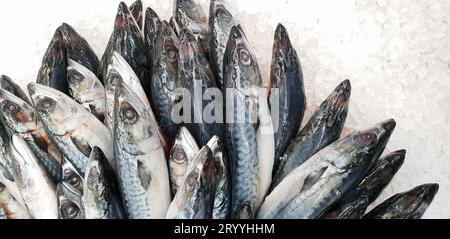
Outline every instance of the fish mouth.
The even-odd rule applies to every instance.
[[[380,130],[378,137],[378,141],[376,145],[376,149],[377,151],[375,155],[374,159],[378,159],[380,157],[384,150],[394,130],[396,125],[396,121],[394,119],[390,119],[379,123],[379,124],[378,130]]]
[[[433,200],[439,189],[439,184],[435,183],[430,183],[432,184],[425,184],[420,186],[416,188],[417,192],[416,195],[419,197],[423,198],[423,201],[427,202],[431,202]]]

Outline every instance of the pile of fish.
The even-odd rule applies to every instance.
[[[209,17],[194,0],[176,0],[174,14],[170,21],[163,20],[149,7],[144,14],[142,1],[138,0],[129,9],[124,2],[119,5],[112,33],[102,58],[98,59],[86,40],[66,23],[57,29],[45,54],[36,82],[28,84],[28,95],[7,76],[2,76],[0,83],[0,218],[15,219],[85,219],[145,219],[150,218],[189,219],[350,218],[421,218],[438,191],[438,184],[426,184],[393,196],[367,213],[367,209],[389,183],[404,162],[406,150],[400,150],[381,156],[396,125],[395,120],[387,120],[367,129],[341,135],[347,115],[351,90],[350,81],[345,80],[329,95],[301,129],[306,103],[300,61],[285,29],[280,23],[275,32],[269,87],[264,85],[255,55],[243,29],[227,8],[224,0],[211,0]],[[203,119],[202,110],[217,100],[207,96],[210,88],[225,93],[215,110],[220,120],[210,122]],[[196,88],[204,97],[177,110],[201,120],[177,122],[172,115],[186,98],[194,97]],[[234,89],[234,104],[228,104],[227,89]],[[269,89],[261,97],[255,89]],[[243,114],[243,122],[234,113]]]

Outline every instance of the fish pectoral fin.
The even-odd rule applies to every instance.
[[[320,169],[316,171],[313,172],[306,177],[303,183],[302,190],[301,188],[300,193],[305,191],[309,189],[319,180],[326,170],[327,170],[328,166],[325,166]]]
[[[151,175],[147,173],[147,171],[144,164],[138,160],[137,166],[138,170],[138,174],[142,187],[146,190],[148,190],[149,187],[151,182]]]
[[[244,204],[239,212],[238,217],[238,219],[254,219],[254,210],[252,206],[251,206],[249,202],[245,203],[247,204]]]
[[[86,140],[80,137],[74,136],[72,134],[71,139],[71,140],[73,143],[77,148],[81,152],[87,157],[89,157],[92,150],[92,149]]]

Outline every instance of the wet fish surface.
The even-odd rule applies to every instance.
[[[157,133],[157,129],[153,127],[150,116],[143,102],[124,84],[119,84],[116,88],[115,113],[114,149],[117,166],[117,175],[123,199],[123,204],[129,218],[134,219],[164,218],[170,203],[170,189],[167,163],[162,145]]]
[[[31,104],[29,99],[25,92],[9,77],[5,75],[1,75],[3,76],[0,76],[0,89],[2,89],[6,91],[11,93],[19,98],[29,104]]]
[[[101,60],[99,70],[105,85],[109,66],[111,63],[114,51],[118,52],[123,57],[133,70],[138,77],[143,87],[146,91],[147,95],[149,95],[149,91],[148,68],[146,48],[145,42],[140,30],[134,18],[125,3],[121,2],[119,5],[117,14],[115,20],[114,29]]]
[[[54,34],[52,39],[43,57],[40,69],[39,70],[37,78],[36,83],[51,87],[68,95],[69,95],[69,88],[66,79],[67,71],[66,73],[67,65],[67,55],[64,43],[64,39],[61,32],[58,28]]]
[[[155,112],[155,116],[165,135],[171,140],[174,138],[178,131],[180,125],[173,121],[172,112],[174,106],[183,98],[179,88],[182,88],[182,79],[178,76],[179,66],[179,43],[178,38],[165,20],[161,22],[160,30],[156,39],[155,52],[153,70],[153,75],[151,85],[151,100],[153,108]]]
[[[209,30],[211,34],[210,41],[210,61],[218,87],[221,89],[223,88],[223,60],[226,47],[229,37],[230,32],[232,27],[237,25],[237,22],[227,8],[224,0],[212,0],[210,6]]]
[[[389,154],[386,156],[377,160],[373,168],[356,188],[351,191],[329,212],[327,214],[324,218],[347,219],[361,219],[370,204],[375,201],[403,164],[406,152],[405,150],[400,150]]]
[[[190,166],[182,184],[169,207],[166,218],[171,219],[210,219],[212,216],[212,212],[214,205],[214,193],[216,182],[216,178],[212,153],[208,146],[204,146],[198,153]]]
[[[83,205],[80,192],[69,184],[64,182],[58,184],[56,188],[56,193],[58,201],[58,217],[61,219],[85,219],[85,214]]]
[[[428,208],[435,196],[439,189],[439,184],[425,184],[414,188],[406,192],[400,193],[391,197],[373,209],[365,215],[364,215],[363,219],[420,219]]]
[[[67,59],[65,60],[71,59],[76,62],[82,65],[88,69],[92,72],[98,72],[99,64],[99,60],[97,56],[89,44],[73,27],[66,23],[63,23],[58,29],[61,33],[63,40]]]
[[[67,75],[67,79],[69,86],[69,90],[73,99],[90,111],[94,115],[101,121],[104,122],[106,113],[105,89],[101,82],[94,73],[87,68],[75,61],[69,58],[68,62]]]
[[[280,160],[290,143],[298,134],[304,115],[306,103],[306,99],[304,89],[302,68],[296,51],[293,47],[286,29],[282,24],[279,24],[276,29],[273,46],[273,51],[270,76],[271,83],[270,106],[272,111],[278,110],[272,116],[275,133],[275,157],[274,174],[278,167]]]
[[[248,40],[240,26],[232,28],[225,52],[224,61],[224,91],[226,106],[226,112],[227,144],[232,172],[232,217],[237,219],[242,212],[253,212],[248,216],[253,218],[270,186],[274,159],[274,143],[273,128],[268,106],[267,98],[261,92],[263,88],[263,83],[256,58],[251,49]],[[227,92],[230,88],[234,94],[230,100]],[[235,102],[231,106],[229,102]]]
[[[26,208],[21,205],[11,194],[8,190],[7,187],[0,182],[0,207],[4,212],[4,219],[29,219],[29,215]]]
[[[156,46],[156,40],[160,29],[161,21],[159,17],[155,11],[151,8],[149,7],[146,11],[145,17],[144,34],[144,38],[147,49],[147,60],[149,77],[153,75],[154,58],[158,56],[154,54],[157,49]]]
[[[174,144],[171,150],[169,160],[169,171],[172,195],[175,196],[177,191],[181,186],[183,182],[188,169],[192,164],[192,162],[199,151],[199,147],[192,136],[187,128],[181,127],[178,133],[175,138]]]
[[[1,106],[0,116],[1,120],[6,127],[9,135],[18,134],[27,142],[30,148],[39,160],[40,163],[50,175],[55,183],[61,181],[61,155],[54,145],[49,140],[44,131],[42,124],[38,121],[33,107],[29,104],[18,97],[5,91],[0,89],[0,108]]]
[[[208,18],[204,10],[201,5],[194,0],[175,0],[174,9],[174,16],[176,21],[180,27],[180,29],[187,29],[193,33],[195,37],[198,41],[207,57],[209,53],[209,37],[210,37],[208,25]]]
[[[212,213],[212,219],[226,219],[230,217],[231,209],[231,189],[230,168],[228,160],[224,146],[222,142],[219,137],[215,136],[208,142],[207,146],[211,149],[214,164],[214,168],[217,180],[216,185],[214,199],[214,205]]]
[[[83,200],[86,219],[120,219],[125,218],[125,214],[123,206],[114,170],[99,147],[94,147],[90,156],[85,175],[83,189]]]
[[[294,169],[307,161],[310,157],[338,139],[344,127],[348,111],[349,101],[351,93],[351,86],[350,81],[346,80],[340,84],[320,106],[311,117],[308,122],[299,133],[291,142],[286,151],[274,176],[271,187],[271,190],[277,185]]]
[[[223,138],[224,133],[223,116],[223,100],[216,98],[220,91],[217,87],[215,80],[208,62],[192,32],[184,28],[180,34],[179,76],[184,92],[189,94],[188,96],[191,100],[190,109],[183,109],[183,113],[190,112],[189,122],[184,121],[183,125],[187,127],[194,137],[199,145],[204,145],[215,135]],[[214,113],[208,107],[214,107]],[[205,116],[208,110],[211,114]],[[197,95],[201,93],[201,97]]]
[[[132,4],[131,4],[129,9],[134,18],[136,22],[138,27],[142,30],[143,26],[143,4],[141,0],[137,0]]]
[[[47,173],[40,166],[37,159],[29,148],[26,142],[19,135],[13,135],[11,141],[10,149],[11,151],[11,162],[13,166],[13,176],[26,207],[32,219],[58,219],[57,207],[57,203],[55,190],[55,186],[52,181],[48,178]]]
[[[258,218],[263,219],[302,219],[319,218],[344,195],[356,185],[383,151],[395,126],[395,121],[389,120],[379,124],[373,128],[363,131],[357,131],[350,134],[319,152],[306,162],[291,172],[266,198],[258,213]]]
[[[33,83],[29,83],[28,87],[30,95],[35,106],[38,117],[44,126],[46,132],[52,142],[59,150],[73,165],[81,176],[84,176],[86,166],[92,147],[97,146],[102,149],[110,162],[114,166],[111,134],[107,127],[86,109],[68,96],[60,92],[48,87]]]

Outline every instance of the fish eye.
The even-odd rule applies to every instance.
[[[62,215],[64,219],[71,219],[75,218],[78,214],[80,210],[80,209],[75,203],[68,200],[64,200],[62,203],[61,209]]]
[[[77,175],[73,173],[68,177],[67,181],[69,184],[75,187],[78,187],[80,185],[81,181]]]
[[[242,64],[247,65],[245,66],[251,65],[252,61],[250,53],[246,50],[245,49],[241,49],[239,52],[240,60]]]
[[[109,83],[108,85],[113,88],[117,86],[119,83],[120,85],[121,80],[121,76],[118,74],[114,72],[112,74],[111,72],[109,76],[108,77],[108,83]]]
[[[175,163],[179,164],[183,164],[186,163],[187,159],[187,157],[183,150],[180,148],[178,147],[180,146],[175,146],[174,154],[173,156]]]
[[[171,62],[175,62],[173,61],[177,60],[178,56],[178,52],[172,47],[168,47],[164,52],[165,57]]]
[[[128,106],[125,107],[121,109],[121,113],[120,115],[122,120],[128,124],[131,124],[129,125],[136,123],[139,117],[138,114],[134,108],[128,105]]]
[[[5,190],[5,186],[1,183],[0,184],[0,192],[3,192]]]
[[[73,69],[72,69],[67,72],[68,80],[69,82],[74,83],[78,83],[84,80],[84,76],[77,71]]]
[[[39,101],[37,105],[39,109],[45,110],[47,111],[51,111],[55,109],[56,103],[53,99],[46,97]]]
[[[12,102],[8,101],[5,101],[3,104],[3,110],[8,111],[13,115],[19,113],[20,111],[20,107],[16,104]]]
[[[368,133],[363,133],[359,135],[357,139],[359,143],[363,144],[367,144],[373,142],[377,137],[377,135],[373,133],[367,132]]]

